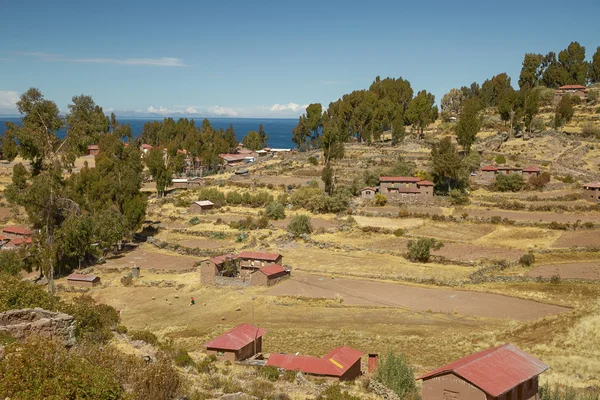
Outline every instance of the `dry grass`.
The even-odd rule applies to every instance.
[[[420,227],[409,231],[410,235],[429,237],[435,238],[440,240],[461,241],[474,241],[494,231],[495,225],[485,224],[461,223],[443,223],[431,221]]]
[[[547,248],[560,237],[562,232],[545,229],[524,227],[502,226],[497,226],[495,230],[488,234],[474,241],[473,243],[485,245],[507,247],[519,249],[524,249]]]
[[[393,230],[400,229],[408,229],[418,227],[424,224],[426,222],[422,219],[416,218],[407,218],[399,219],[384,217],[374,217],[358,216],[354,216],[354,218],[360,227],[371,227],[387,229]]]

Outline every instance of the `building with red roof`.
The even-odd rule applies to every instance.
[[[32,230],[29,229],[25,227],[17,226],[7,226],[2,229],[3,234],[8,238],[18,238],[31,237],[33,233]]]
[[[206,259],[201,261],[199,265],[200,269],[200,282],[203,284],[216,284],[216,276],[222,276],[228,273],[229,270],[236,271],[238,267],[235,267],[236,260],[236,254],[225,254]],[[234,265],[234,269],[227,268],[228,263]]]
[[[416,379],[423,380],[422,391],[422,400],[452,399],[469,400],[491,399],[505,400],[518,399],[527,400],[536,399],[538,390],[538,376],[549,368],[548,365],[510,344],[506,344],[473,354],[443,366]]]
[[[262,336],[267,332],[263,329],[250,324],[244,323],[228,331],[204,344],[208,355],[215,355],[220,360],[227,360],[231,362],[240,361],[251,357],[258,353],[262,352]]]
[[[286,370],[297,371],[307,374],[333,378],[341,380],[353,380],[357,378],[361,375],[361,358],[363,354],[360,351],[344,346],[334,349],[321,358],[309,356],[305,356],[284,354],[271,354],[267,361],[267,366],[272,366]]]
[[[381,176],[379,180],[379,192],[386,196],[390,196],[393,198],[398,197],[403,198],[407,196],[416,196],[420,198],[426,198],[434,196],[433,189],[433,183],[429,181],[416,177],[390,176]]]
[[[593,182],[595,183],[591,183],[585,184],[583,185],[584,193],[584,198],[595,202],[600,202],[600,182]]]
[[[251,284],[254,286],[270,286],[288,277],[289,277],[289,272],[282,266],[277,264],[273,264],[259,269],[253,272],[250,277],[251,279]]]
[[[250,272],[263,267],[271,265],[276,264],[282,265],[283,256],[277,253],[260,252],[248,251],[241,251],[236,258],[238,260],[240,268],[250,270]]]
[[[97,156],[99,152],[99,146],[95,144],[92,144],[88,145],[88,155],[95,156]]]
[[[92,287],[100,284],[100,278],[95,275],[86,275],[74,273],[67,277],[67,283],[74,286]]]
[[[361,188],[360,194],[361,192],[361,197],[370,199],[374,199],[377,189],[373,187],[366,187],[362,189]]]

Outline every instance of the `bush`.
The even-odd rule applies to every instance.
[[[115,331],[119,334],[126,334],[128,331],[127,327],[123,325],[117,325],[115,329]]]
[[[555,284],[559,284],[561,283],[561,279],[560,275],[556,274],[550,277],[550,283]]]
[[[9,251],[0,251],[0,273],[6,273],[13,276],[17,275],[20,271],[28,268],[27,264],[24,261],[26,254],[22,254],[22,250],[13,250]],[[27,272],[31,272],[31,270]]]
[[[258,371],[260,376],[261,376],[272,382],[278,381],[279,377],[279,372],[277,367],[271,366],[266,366],[264,367],[260,367]]]
[[[58,297],[52,296],[41,287],[27,281],[23,281],[19,278],[0,273],[0,312],[3,312],[14,309],[31,308],[39,307],[47,310],[54,311],[58,310],[62,305]]]
[[[274,201],[267,205],[265,209],[265,213],[268,217],[269,218],[273,220],[280,220],[285,219],[285,207],[280,202]]]
[[[133,390],[136,395],[135,398],[147,400],[156,400],[171,399],[175,398],[179,391],[182,381],[180,376],[176,370],[164,360],[153,364],[149,364],[146,368],[137,370],[136,377],[133,386]]]
[[[377,193],[375,197],[375,205],[378,206],[385,206],[387,203],[387,197],[382,194],[378,193]]]
[[[232,191],[227,193],[226,197],[226,201],[228,205],[241,205],[243,202],[243,198],[241,194],[237,191]]]
[[[419,239],[408,241],[408,256],[409,260],[417,262],[428,262],[430,258],[430,254],[431,250],[438,250],[443,247],[443,243],[435,239],[431,238],[419,238]]]
[[[449,197],[451,205],[464,205],[469,204],[469,198],[468,194],[464,192],[459,189],[452,189],[449,193]]]
[[[312,156],[309,156],[307,160],[310,164],[315,166],[318,165],[318,161],[316,157]]]
[[[313,231],[309,216],[307,215],[296,215],[288,225],[288,232],[292,233],[295,236],[299,236],[302,234],[309,234]]]
[[[582,393],[573,388],[568,386],[564,387],[558,386],[550,387],[547,382],[542,385],[540,385],[538,395],[539,400],[600,400],[600,394],[596,391],[590,391],[589,388]]]
[[[65,305],[62,310],[76,318],[76,328],[75,333],[76,337],[86,340],[90,340],[97,343],[106,343],[112,338],[112,334],[111,330],[116,326],[120,319],[119,315],[114,308],[105,304],[96,304],[95,300],[89,295],[83,295],[73,299],[73,303]]]
[[[570,184],[575,182],[575,180],[572,175],[568,174],[569,175],[561,176],[555,176],[554,178],[559,181],[561,182]]]
[[[174,360],[175,364],[180,367],[187,367],[189,366],[194,367],[197,365],[194,361],[189,355],[187,351],[183,349],[178,349],[175,355]]]
[[[200,219],[196,216],[195,216],[189,220],[188,223],[191,225],[198,225],[200,223]]]
[[[270,398],[274,390],[274,385],[270,382],[262,380],[255,380],[250,383],[249,388],[249,394],[254,397],[260,399],[265,399]]]
[[[398,237],[402,237],[405,233],[404,229],[400,228],[397,229],[393,232],[394,236]]]
[[[529,252],[530,253],[525,254],[520,257],[519,262],[522,266],[526,266],[528,267],[533,265],[535,261],[535,256],[533,253]]]
[[[549,229],[556,230],[567,230],[569,229],[569,225],[570,224],[566,223],[565,224],[554,221],[552,221],[548,226]]]
[[[587,136],[593,136],[597,137],[600,136],[600,127],[591,122],[586,122],[582,127],[582,135]]]
[[[522,176],[517,174],[511,174],[507,175],[503,174],[498,174],[500,175],[496,175],[495,185],[495,189],[502,192],[509,192],[507,191],[515,192],[519,191],[524,187],[525,183]]]
[[[506,159],[503,155],[499,155],[495,157],[495,163],[498,164],[504,164],[506,163]]]
[[[225,196],[223,192],[222,192],[216,188],[203,188],[198,191],[197,200],[208,200],[212,202],[216,208],[223,207],[226,203]]]
[[[335,383],[324,390],[315,400],[360,400],[360,397],[353,396],[346,391],[342,392],[342,390],[339,384]]]
[[[157,336],[153,333],[149,331],[145,330],[135,330],[137,331],[132,331],[128,334],[132,340],[140,340],[152,345],[156,345],[158,344],[158,340]]]
[[[400,354],[396,355],[391,350],[387,355],[380,360],[375,375],[374,379],[378,381],[393,391],[402,399],[417,398],[417,390],[415,382],[414,373],[413,369],[409,366],[405,357]]]
[[[550,181],[551,177],[549,173],[548,172],[544,172],[539,175],[530,177],[529,181],[529,185],[534,189],[538,190],[542,190]]]

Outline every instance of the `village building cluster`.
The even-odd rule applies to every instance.
[[[361,195],[363,198],[374,199],[376,194],[380,193],[391,199],[419,199],[424,200],[432,198],[434,195],[433,189],[435,183],[416,177],[392,176],[381,176],[379,180],[379,187],[366,187],[361,190]]]
[[[200,282],[203,284],[212,285],[216,284],[220,277],[225,278],[232,278],[243,283],[248,283],[253,286],[270,286],[290,276],[290,270],[283,267],[283,256],[276,253],[243,251],[238,254],[226,254],[206,259],[200,262]]]
[[[0,236],[0,250],[14,250],[20,248],[24,246],[32,243],[32,237],[33,233],[30,229],[22,227],[16,226],[7,226],[2,229],[2,233]]]

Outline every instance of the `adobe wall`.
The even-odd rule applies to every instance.
[[[53,338],[57,339],[68,346],[75,344],[75,318],[70,315],[62,313],[48,311],[40,308],[31,309],[11,310],[0,314],[0,333],[8,334],[18,340],[24,340],[31,335],[36,335]]]

